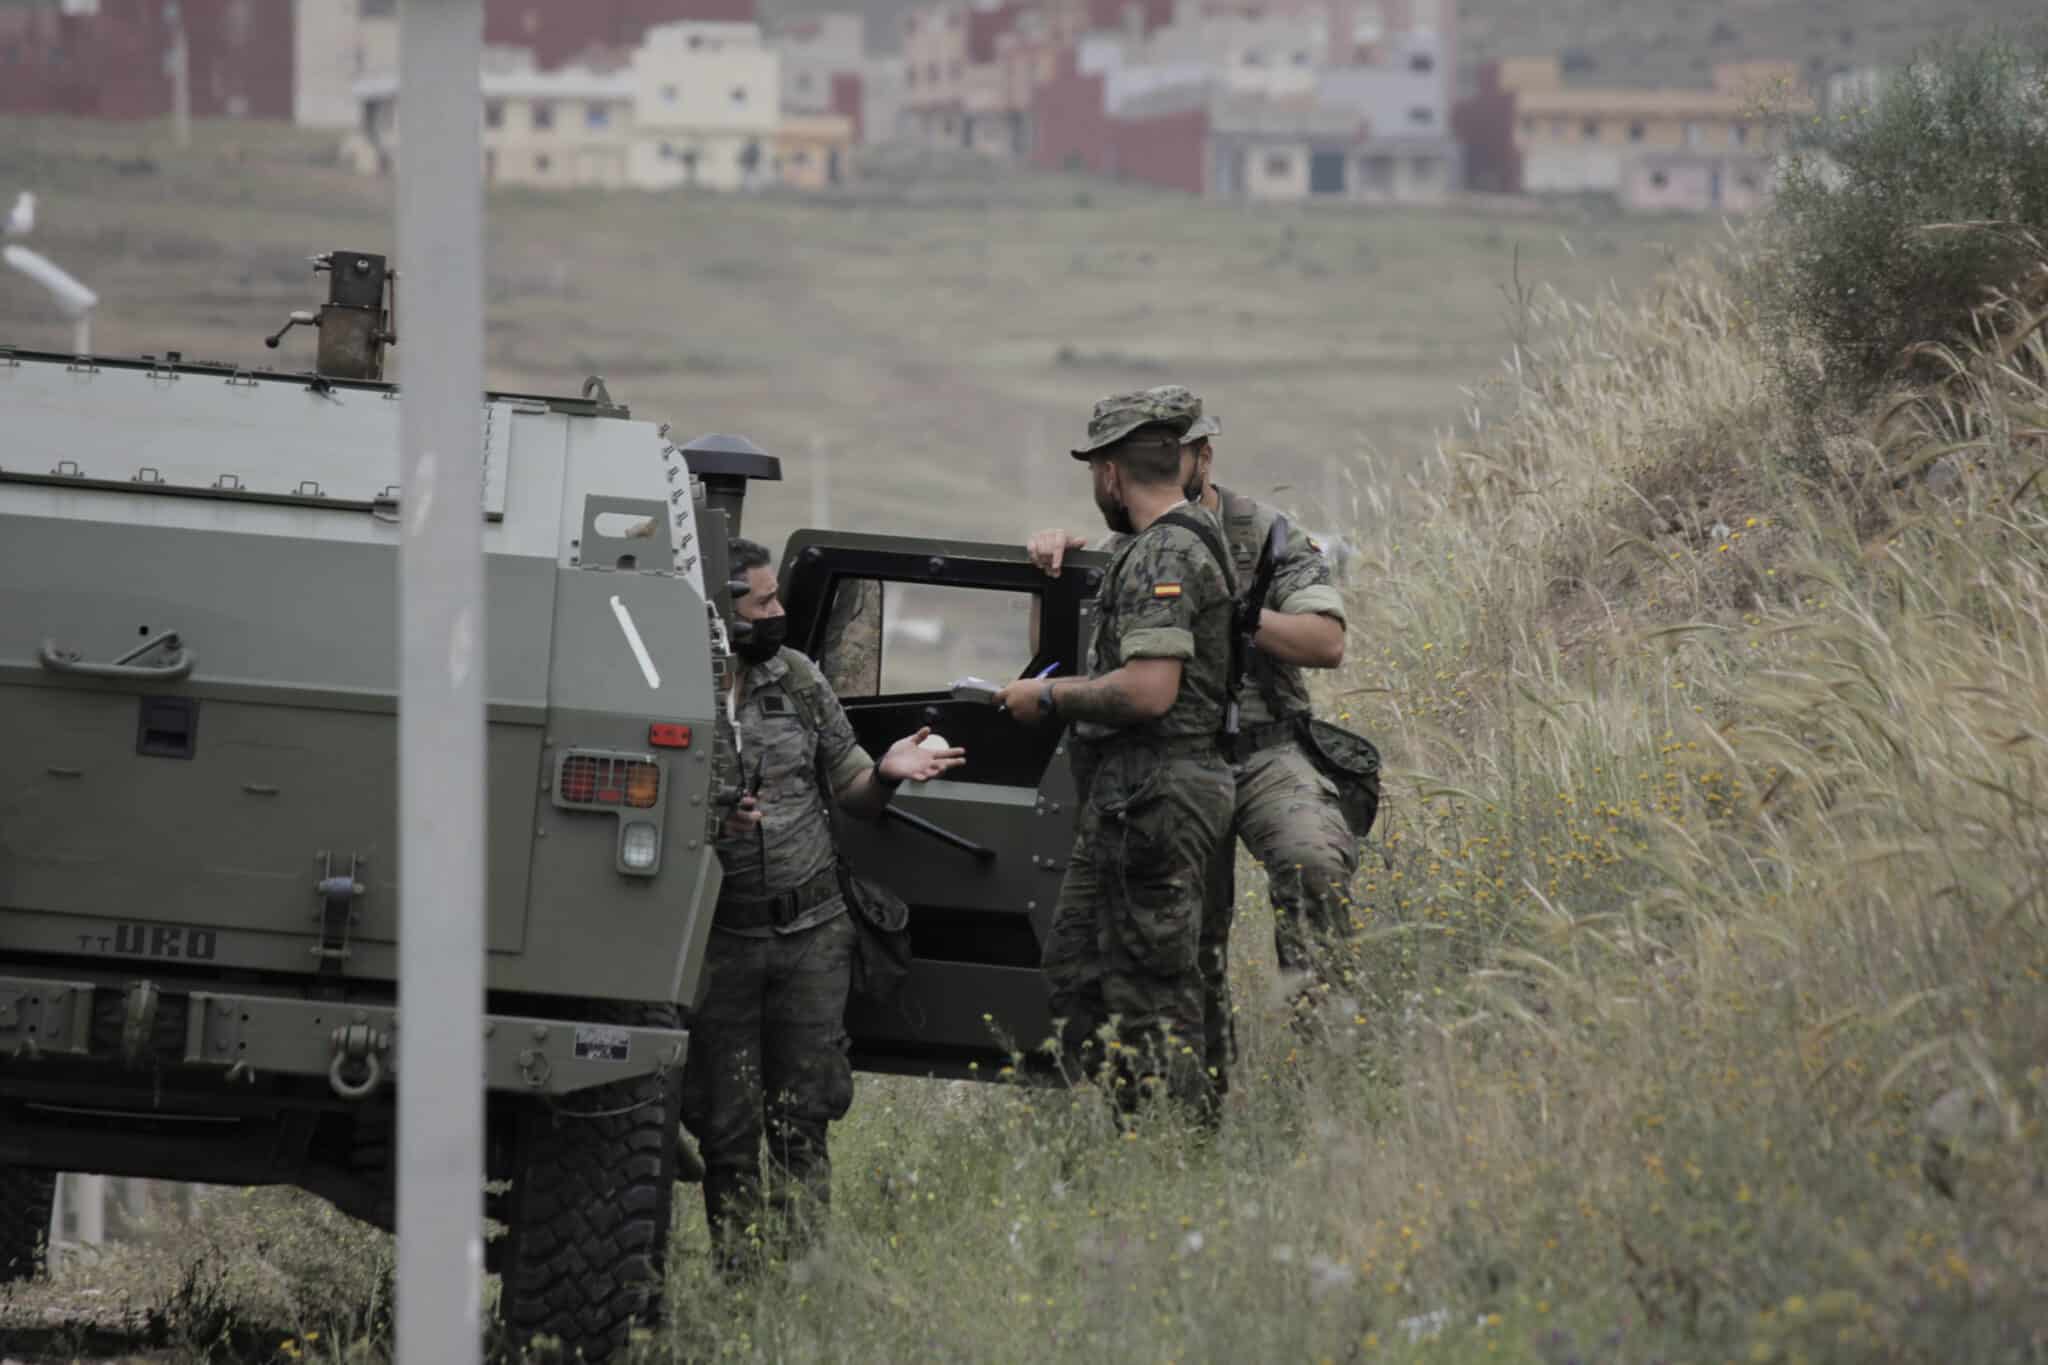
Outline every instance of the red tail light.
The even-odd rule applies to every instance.
[[[565,801],[580,803],[591,802],[594,798],[600,766],[609,766],[609,761],[581,755],[571,755],[564,762],[561,775],[560,794]]]
[[[654,807],[660,799],[660,769],[656,763],[619,757],[570,753],[563,761],[557,795],[562,803],[573,805],[618,806],[645,809]]]

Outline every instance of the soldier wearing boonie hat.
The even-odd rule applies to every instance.
[[[1292,527],[1278,565],[1240,698],[1240,732],[1229,748],[1236,788],[1232,828],[1266,868],[1275,916],[1276,957],[1282,971],[1296,979],[1295,1006],[1305,1020],[1343,972],[1334,955],[1354,925],[1349,891],[1357,863],[1358,838],[1299,740],[1299,725],[1312,711],[1304,669],[1337,667],[1342,662],[1346,622],[1344,605],[1320,547],[1298,527]],[[1207,877],[1200,947],[1205,1003],[1206,1067],[1219,1090],[1227,1088],[1227,1070],[1235,1052],[1227,974],[1229,936],[1234,914],[1235,839],[1225,837]],[[1178,440],[1193,454],[1182,493],[1221,520],[1239,586],[1250,584],[1278,509],[1212,483],[1210,438],[1220,434],[1220,418],[1198,411]],[[1064,552],[1087,543],[1063,530],[1033,535],[1029,546],[1034,562],[1056,577]],[[1115,550],[1120,538],[1111,537],[1089,548]],[[1187,393],[1176,385],[1152,394]]]
[[[1106,1061],[1097,1033],[1113,1016],[1118,1021],[1110,1083],[1125,1110],[1161,1088],[1206,1122],[1215,1116],[1214,1091],[1203,1072],[1205,1022],[1199,947],[1206,872],[1227,831],[1234,799],[1230,771],[1218,747],[1230,661],[1230,624],[1236,585],[1227,562],[1208,549],[1223,538],[1214,514],[1185,504],[1182,491],[1192,459],[1181,440],[1201,417],[1200,401],[1184,387],[1170,386],[1098,401],[1074,457],[1090,463],[1096,501],[1109,528],[1126,536],[1103,574],[1087,679],[1025,679],[1004,689],[997,702],[1025,724],[1053,715],[1072,724],[1073,767],[1081,799],[1075,841],[1044,956],[1064,1048],[1092,1072]]]

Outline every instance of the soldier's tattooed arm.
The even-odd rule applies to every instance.
[[[1175,704],[1183,667],[1179,659],[1142,658],[1132,660],[1113,672],[1097,678],[1061,680],[1051,685],[1056,709],[1062,718],[1119,727],[1134,725],[1162,716]],[[1024,680],[1004,688],[998,702],[1024,724],[1035,723],[1042,718],[1041,699],[1046,686],[1036,680]]]

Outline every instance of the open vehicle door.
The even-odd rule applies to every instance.
[[[880,826],[841,821],[841,852],[855,871],[887,886],[909,904],[914,959],[909,980],[895,1004],[881,1009],[857,1001],[849,1013],[854,1063],[865,1070],[992,1079],[1014,1048],[1030,1054],[1052,1035],[1048,988],[1039,965],[1072,842],[1076,810],[1063,723],[1026,727],[983,702],[954,700],[949,685],[970,674],[1000,684],[1056,667],[1055,677],[1082,677],[1094,597],[1107,556],[1071,553],[1059,579],[1032,567],[1022,546],[802,530],[789,539],[780,573],[790,644],[821,664],[864,747],[875,755],[922,726],[967,751],[968,762],[945,779],[900,789]]]

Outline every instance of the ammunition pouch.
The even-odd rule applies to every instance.
[[[853,995],[878,1005],[891,1005],[907,981],[913,953],[908,923],[908,903],[884,886],[846,870],[842,864],[837,875],[857,931],[851,987]]]
[[[1303,749],[1313,765],[1337,787],[1339,808],[1352,832],[1363,840],[1375,820],[1380,798],[1380,754],[1367,738],[1306,714],[1292,723]]]
[[[804,915],[842,894],[836,866],[819,874],[792,890],[765,897],[721,896],[714,915],[714,926],[730,930],[752,930],[766,928],[781,931]]]

